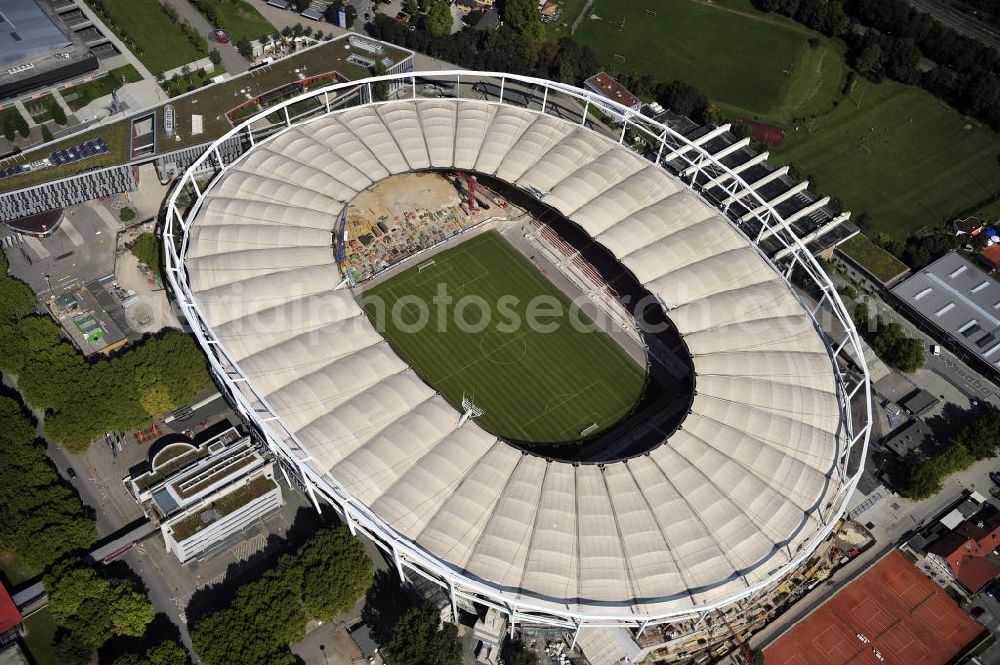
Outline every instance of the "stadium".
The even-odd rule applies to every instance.
[[[226,394],[286,472],[321,510],[326,503],[383,549],[404,579],[423,577],[442,586],[453,605],[497,608],[517,623],[571,628],[645,625],[700,617],[752,599],[800,565],[835,528],[859,479],[871,418],[867,370],[852,321],[825,273],[780,216],[733,170],[695,141],[594,93],[550,81],[499,73],[448,71],[383,76],[311,90],[236,125],[187,170],[168,202],[164,249],[170,285]],[[422,298],[438,283],[493,302],[504,294],[586,300],[589,319],[604,321],[590,343],[576,331],[490,337],[493,331],[404,334],[374,317],[366,297]],[[352,264],[348,213],[353,202],[393,185],[393,197],[406,199],[406,177],[454,177],[467,215],[483,207],[460,183],[476,176],[495,206],[450,235],[397,259],[380,257],[366,273]],[[793,271],[820,295],[808,301],[789,285]],[[471,361],[434,375],[452,356],[495,361],[480,369]],[[562,286],[571,271],[590,280]],[[222,144],[243,153],[225,162]],[[599,127],[595,114],[615,120]]]

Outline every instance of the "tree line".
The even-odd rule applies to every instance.
[[[6,257],[0,260],[0,347],[5,351],[0,357],[0,371],[18,376],[18,389],[31,407],[45,412],[44,426],[47,436],[74,452],[84,451],[95,438],[108,431],[136,429],[193,399],[212,385],[203,355],[190,336],[179,332],[168,332],[148,339],[117,356],[89,361],[61,336],[60,328],[50,317],[36,314],[34,295],[25,284],[7,275]]]
[[[86,564],[83,558],[96,541],[96,523],[84,514],[83,506],[75,492],[62,481],[47,455],[44,441],[36,437],[35,421],[18,399],[0,395],[0,448],[5,462],[0,468],[0,550],[13,553],[22,566],[34,573],[42,572],[49,608],[57,627],[53,648],[61,665],[80,665],[91,662],[95,651],[114,636],[142,636],[153,617],[153,609],[145,597],[126,581],[108,577]],[[163,665],[181,665],[187,661],[182,661]]]
[[[905,83],[919,85],[961,111],[989,124],[994,130],[1000,130],[1000,54],[978,40],[965,36],[942,24],[931,16],[909,6],[905,0],[751,0],[757,8],[786,15],[813,29],[832,37],[842,37],[848,46],[848,60],[858,73],[876,82],[886,77]],[[937,65],[922,73],[919,65],[924,56]]]
[[[292,554],[283,555],[274,567],[257,580],[242,586],[226,607],[208,615],[193,625],[191,633],[194,649],[204,665],[231,665],[235,654],[239,654],[241,665],[294,665],[296,660],[288,645],[304,638],[307,621],[311,618],[326,622],[349,610],[372,584],[374,569],[360,541],[350,534],[345,525],[320,529]]]
[[[1000,411],[992,409],[983,413],[979,413],[973,421],[965,427],[943,447],[926,459],[909,465],[901,491],[902,496],[914,500],[923,500],[940,492],[945,479],[952,474],[969,468],[976,462],[994,457],[1000,452]]]

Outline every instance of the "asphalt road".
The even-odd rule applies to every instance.
[[[956,8],[953,3],[948,0],[907,0],[908,4],[918,10],[929,14],[945,26],[949,27],[962,34],[979,40],[995,49],[1000,50],[1000,29],[967,13]]]

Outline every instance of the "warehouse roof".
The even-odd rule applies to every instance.
[[[353,108],[290,128],[252,151],[213,183],[189,232],[185,263],[194,300],[224,350],[309,453],[313,468],[369,507],[373,515],[446,567],[516,598],[578,612],[682,610],[739,595],[789,562],[823,525],[841,482],[836,463],[846,444],[831,358],[804,307],[770,264],[721,216],[661,169],[589,129],[536,111],[468,100],[412,100]],[[457,411],[417,376],[378,333],[348,290],[334,290],[341,280],[330,243],[343,204],[388,175],[429,168],[469,170],[493,175],[541,197],[605,246],[664,304],[691,352],[697,375],[697,395],[681,428],[646,455],[598,466],[551,461],[516,449],[470,421],[459,427]]]
[[[71,44],[71,40],[59,29],[51,18],[43,11],[35,0],[5,0],[0,15],[0,66],[15,65]]]
[[[925,319],[947,334],[961,345],[996,369],[1000,369],[1000,284],[959,253],[950,252],[894,288],[893,293],[921,315]]]

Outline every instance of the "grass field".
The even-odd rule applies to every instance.
[[[902,239],[921,226],[939,227],[960,212],[977,209],[993,200],[1000,186],[1000,135],[974,123],[919,88],[886,81],[876,86],[862,79],[834,111],[789,130],[784,145],[771,151],[773,162],[794,164],[803,175],[811,175],[819,192],[841,198],[848,210],[870,214],[874,229]]]
[[[138,71],[131,65],[126,65],[110,71],[108,75],[96,80],[85,83],[74,87],[61,93],[67,104],[74,112],[96,99],[110,94],[122,85],[122,77],[127,82],[135,82],[143,79]],[[75,95],[77,97],[70,99],[65,97]]]
[[[692,0],[596,0],[574,35],[574,39],[593,48],[606,68],[648,74],[661,81],[679,79],[695,85],[728,112],[768,120],[787,120],[829,109],[842,90],[848,70],[837,44],[787,19],[754,11],[747,0],[730,0],[706,4]],[[815,48],[808,42],[815,38]]]
[[[201,0],[195,7],[201,11],[203,6],[207,11],[202,12],[210,22],[217,21],[219,27],[227,31],[233,44],[243,38],[253,41],[260,37],[277,32],[274,26],[263,17],[256,8],[242,0]]]
[[[102,0],[103,6],[115,25],[114,30],[119,37],[126,35],[142,49],[136,49],[135,55],[149,70],[155,74],[198,60],[206,55],[194,46],[181,31],[179,26],[171,22],[160,8],[159,0]],[[89,5],[94,8],[93,2]]]
[[[45,608],[36,612],[26,619],[24,625],[27,633],[24,640],[33,663],[37,665],[62,665],[62,661],[55,652],[54,645],[56,626],[49,610]]]
[[[393,347],[427,382],[441,392],[453,405],[460,405],[464,393],[486,412],[477,422],[500,437],[531,443],[569,442],[579,439],[582,431],[596,423],[600,431],[624,418],[641,398],[645,382],[645,371],[604,332],[585,332],[572,327],[567,300],[535,267],[496,233],[486,233],[436,255],[433,264],[421,270],[419,264],[363,293],[362,304],[371,317],[377,310],[375,302],[382,301],[385,312],[391,312],[395,302],[416,298],[429,305],[442,284],[457,304],[465,296],[482,297],[492,313],[491,321],[476,333],[459,330],[456,319],[474,324],[482,318],[478,307],[448,308],[446,330],[438,332],[436,307],[430,307],[430,323],[417,332],[401,331],[418,321],[417,307],[410,303],[401,308],[400,322],[387,315],[383,333]],[[554,324],[555,331],[543,332],[526,325],[531,301],[540,295],[561,306],[561,315],[538,317],[539,323]],[[500,298],[514,296],[519,300],[506,309]],[[514,319],[508,313],[516,315],[521,323],[516,326],[504,325]]]

